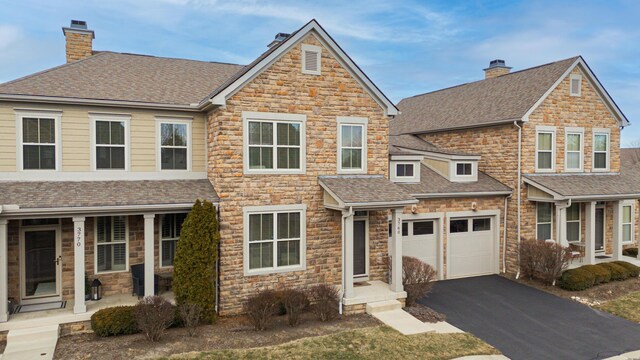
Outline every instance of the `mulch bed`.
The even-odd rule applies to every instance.
[[[421,304],[416,304],[409,307],[405,307],[404,310],[416,318],[421,321],[430,323],[434,323],[442,321],[446,321],[446,315],[439,313],[432,309],[428,307]]]
[[[306,313],[301,316],[302,323],[296,327],[289,327],[285,316],[275,316],[271,325],[266,331],[254,331],[243,316],[219,318],[217,324],[199,326],[197,337],[189,337],[186,330],[182,328],[169,329],[160,342],[154,343],[149,342],[140,334],[102,338],[90,333],[66,336],[59,339],[53,359],[120,359],[124,360],[139,359],[153,359],[174,354],[196,351],[207,351],[218,349],[252,348],[279,344],[306,337],[325,335],[347,330],[376,326],[382,324],[367,314],[349,316],[325,323],[315,320],[312,314]]]

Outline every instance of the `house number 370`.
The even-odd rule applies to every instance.
[[[77,247],[81,247],[82,245],[82,228],[80,227],[79,226],[76,230],[76,245]]]

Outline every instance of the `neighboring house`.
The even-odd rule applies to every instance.
[[[486,71],[486,79],[404,99],[398,104],[401,114],[390,123],[390,138],[410,138],[413,145],[418,139],[428,142],[443,152],[462,152],[476,156],[478,169],[516,191],[507,201],[505,245],[500,250],[508,272],[518,273],[519,241],[533,239],[558,241],[564,245],[570,245],[585,256],[584,264],[621,258],[623,247],[638,244],[638,199],[640,195],[640,181],[620,165],[620,131],[630,123],[580,56],[512,73],[502,60],[492,61]],[[437,209],[419,210],[434,201],[421,198],[417,213],[421,216],[429,216],[428,212],[439,213]],[[480,208],[498,208],[488,199],[475,203]],[[431,160],[422,161],[423,166],[435,171],[440,167]],[[457,204],[462,208],[472,210],[469,200]],[[417,146],[409,145],[409,141],[400,141],[406,148],[417,150]],[[453,243],[445,253],[461,251]],[[444,231],[456,232],[460,229],[450,224]]]

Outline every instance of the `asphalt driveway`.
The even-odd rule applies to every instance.
[[[454,280],[440,281],[435,284],[432,292],[419,302],[447,316],[447,321],[457,327],[478,337],[498,349],[506,356],[514,360],[525,359],[601,359],[640,349],[640,325],[578,303],[525,286],[496,275]]]

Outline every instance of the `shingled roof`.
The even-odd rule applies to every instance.
[[[450,196],[482,196],[483,194],[490,195],[507,195],[512,193],[512,189],[490,176],[478,170],[478,180],[474,182],[454,182],[450,181],[422,163],[421,168],[420,183],[398,183],[398,185],[417,198],[439,197]]]
[[[636,176],[628,176],[624,174],[597,174],[590,173],[586,174],[564,174],[542,175],[533,174],[524,176],[525,182],[542,190],[548,192],[547,189],[556,194],[557,197],[562,198],[582,199],[599,198],[604,196],[614,198],[640,198],[640,182]]]
[[[418,202],[408,192],[398,185],[381,176],[371,175],[341,175],[337,176],[323,176],[319,177],[319,183],[338,203],[344,207],[355,206],[398,206],[412,204]]]
[[[448,155],[452,155],[473,156],[459,151],[442,148],[435,145],[414,135],[406,134],[404,135],[390,135],[389,138],[390,149],[389,151],[391,155],[407,154],[406,149],[422,152],[428,152]]]
[[[400,101],[397,106],[401,112],[390,124],[390,134],[411,134],[496,123],[497,122],[510,122],[521,119],[527,112],[580,57],[571,58],[489,79],[478,81],[407,98]]]
[[[82,60],[66,64],[5,83],[0,85],[0,94],[39,96],[62,98],[119,101],[160,104],[184,105],[199,104],[210,92],[243,68],[241,65],[160,57],[112,52],[97,52],[96,54]]]

